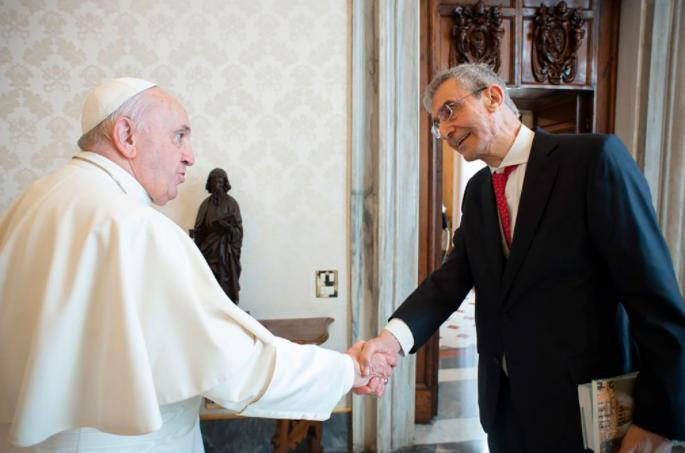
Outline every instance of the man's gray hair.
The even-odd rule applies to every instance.
[[[493,71],[488,65],[482,64],[475,64],[465,63],[442,71],[436,74],[425,90],[423,100],[423,106],[428,112],[432,114],[432,104],[435,93],[442,84],[449,79],[454,79],[466,90],[471,92],[493,84],[500,86],[503,90],[505,103],[517,116],[519,113],[518,109],[509,95],[506,84],[502,78]]]
[[[152,105],[152,102],[146,100],[144,94],[148,90],[144,90],[129,99],[92,129],[80,137],[77,143],[80,149],[85,151],[100,143],[109,142],[112,140],[111,134],[112,128],[117,119],[122,116],[130,118],[135,124],[137,130],[146,130],[145,115]]]

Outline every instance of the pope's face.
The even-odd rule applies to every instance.
[[[151,97],[152,106],[145,116],[145,127],[137,131],[136,156],[131,162],[135,176],[150,196],[154,203],[161,206],[177,196],[177,186],[185,181],[186,167],[193,165],[194,161],[194,156],[190,141],[190,123],[186,112],[179,102],[169,95],[158,88],[153,88],[147,95]]]

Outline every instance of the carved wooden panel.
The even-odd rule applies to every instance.
[[[535,75],[535,58],[539,54],[536,48],[535,38],[536,34],[535,16],[524,16],[522,31],[524,37],[521,48],[521,86],[544,86],[551,87],[555,86],[582,87],[592,88],[593,82],[593,72],[592,62],[594,49],[592,35],[593,18],[587,18],[583,20],[582,31],[584,37],[574,55],[575,70],[571,81],[561,80],[561,83],[556,83],[548,77],[542,81],[538,80]],[[563,56],[555,50],[553,56],[558,54],[559,58],[553,58],[552,61],[556,61],[563,68],[562,62]],[[567,55],[564,49],[560,49],[563,54]],[[563,42],[560,47],[564,47]]]
[[[452,42],[449,65],[453,66],[462,63],[485,63],[497,72],[500,67],[500,45],[504,30],[502,26],[502,12],[499,6],[486,7],[482,1],[478,1],[474,6],[463,5],[458,6],[453,10]]]
[[[445,12],[441,8],[447,8],[454,9],[455,6],[464,5],[471,6],[475,5],[479,1],[483,3],[486,7],[495,6],[506,8],[516,8],[517,2],[520,0],[446,0],[440,2],[441,14]],[[539,7],[539,0],[538,5]]]
[[[537,82],[546,82],[556,85],[564,83],[571,83],[575,81],[578,62],[577,53],[586,34],[584,27],[585,21],[578,9],[568,8],[566,1],[561,1],[554,7],[540,6],[535,16],[532,49],[532,60],[533,74]]]
[[[438,9],[438,20],[434,22],[431,34],[432,55],[436,56],[431,69],[431,76],[443,69],[453,66],[456,55],[453,32],[455,24],[455,18],[454,13],[457,8],[467,6],[472,7],[474,3],[467,4],[463,2],[449,4],[441,3]],[[509,84],[513,84],[515,80],[515,68],[514,61],[516,54],[514,45],[515,25],[515,17],[511,13],[512,9],[506,8],[502,11],[500,27],[501,31],[498,56],[499,64],[498,74]],[[489,9],[486,2],[486,9]]]
[[[560,0],[523,0],[523,6],[527,8],[537,8],[543,5],[548,7],[552,7],[556,5]],[[587,9],[589,10],[593,8],[593,3],[598,0],[566,0],[568,7],[575,8]]]

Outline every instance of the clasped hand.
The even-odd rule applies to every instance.
[[[361,395],[369,395],[380,396],[384,393],[386,385],[392,374],[392,369],[397,365],[397,354],[400,349],[399,343],[392,334],[384,330],[378,337],[367,341],[358,341],[347,351],[355,363],[355,380],[353,386],[354,393]]]

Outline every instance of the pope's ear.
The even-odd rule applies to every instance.
[[[127,159],[133,159],[136,155],[136,140],[132,120],[124,116],[118,118],[113,125],[112,130],[112,142],[116,150]]]

